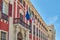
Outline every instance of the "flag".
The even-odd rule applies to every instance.
[[[29,22],[32,23],[32,19],[30,19]]]
[[[27,9],[26,15],[26,19],[29,20],[30,20],[30,16],[28,12],[28,11]]]

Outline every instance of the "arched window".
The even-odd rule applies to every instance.
[[[17,35],[17,40],[23,40],[23,37],[21,32],[20,31]]]

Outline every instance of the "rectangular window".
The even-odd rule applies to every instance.
[[[35,25],[33,25],[33,33],[35,36]]]
[[[40,37],[42,38],[42,31],[40,31],[41,33]]]
[[[23,16],[20,12],[20,24],[24,26]]]
[[[17,0],[21,3],[22,3],[22,0]]]
[[[41,26],[41,21],[39,21],[39,22]]]
[[[8,3],[4,0],[3,1],[3,5],[2,12],[7,15],[8,15]]]
[[[20,20],[24,21],[23,20],[23,16],[20,12]]]
[[[31,11],[30,7],[28,8],[29,12]]]
[[[30,33],[32,33],[32,23],[30,21],[29,25]]]
[[[37,19],[37,16],[35,14],[35,19]]]
[[[31,10],[29,6],[28,8],[28,12],[30,15],[31,17],[32,15]]]
[[[6,32],[1,32],[1,40],[6,40]]]
[[[38,27],[36,31],[37,33],[37,37],[38,35]]]
[[[39,23],[39,18],[38,21]]]
[[[34,12],[32,10],[32,14],[34,17]]]
[[[23,1],[23,5],[25,8],[25,1]]]
[[[39,38],[40,36],[40,29],[39,31]]]

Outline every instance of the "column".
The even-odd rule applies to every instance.
[[[32,20],[32,40],[33,40],[33,26],[34,22]]]
[[[29,29],[27,32],[27,40],[29,40]]]
[[[14,30],[13,21],[13,17],[14,16],[10,17],[9,18],[9,40],[14,40]],[[11,7],[13,8],[14,7],[13,2],[14,4],[14,0],[9,0],[10,2],[13,6]],[[12,9],[12,16],[13,14],[13,11],[15,10]]]

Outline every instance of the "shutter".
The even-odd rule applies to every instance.
[[[12,16],[12,4],[9,3],[9,14],[8,14],[11,18]]]

